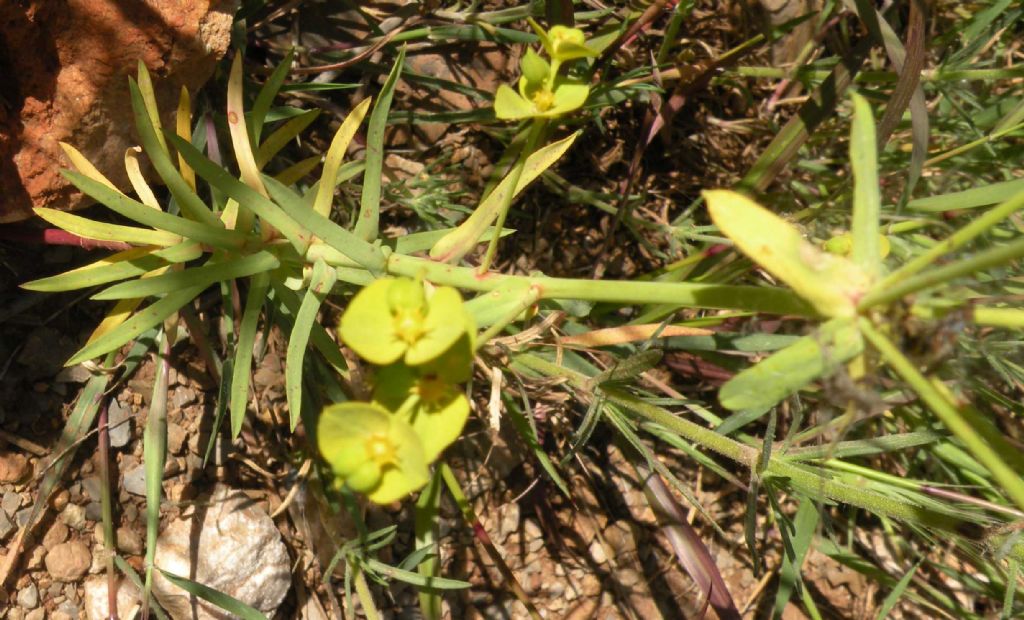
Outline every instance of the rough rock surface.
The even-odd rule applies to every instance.
[[[69,542],[58,544],[48,551],[45,556],[45,564],[48,572],[56,581],[71,582],[76,581],[85,575],[91,564],[91,555],[88,547],[77,539]]]
[[[290,559],[286,548],[271,518],[256,502],[243,493],[220,486],[209,502],[200,502],[192,518],[175,520],[162,533],[158,541],[155,562],[162,570],[197,581],[229,595],[272,617],[290,588]],[[194,598],[162,577],[158,577],[154,585],[155,593],[160,603],[174,619],[221,620],[232,617],[218,609]]]
[[[228,47],[231,22],[238,0],[150,0],[146,2],[125,2],[118,0],[13,0],[0,3],[0,98],[0,223],[30,217],[32,207],[73,208],[87,203],[59,174],[59,168],[66,165],[58,141],[73,143],[116,184],[128,186],[123,164],[124,150],[136,144],[126,77],[135,73],[138,60],[143,60],[153,75],[161,110],[168,115],[172,113],[182,84],[193,91],[211,75],[215,64]]]
[[[87,620],[108,620],[108,580],[106,575],[99,575],[87,579],[84,585],[84,610]],[[140,593],[128,580],[122,580],[117,587],[117,596],[116,605],[119,618],[131,618],[140,604]]]

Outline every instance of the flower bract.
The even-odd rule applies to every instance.
[[[317,440],[320,451],[339,480],[355,491],[365,493],[370,500],[382,504],[394,502],[423,487],[430,478],[422,442],[408,422],[373,403],[346,402],[328,406],[321,414],[317,428]]]

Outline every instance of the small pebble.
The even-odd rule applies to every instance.
[[[33,583],[18,591],[17,598],[18,605],[24,609],[33,609],[39,604],[39,595],[37,586]]]
[[[90,521],[99,522],[102,518],[102,505],[98,502],[91,502],[85,506],[85,518]]]
[[[25,527],[28,523],[32,516],[32,507],[26,507],[17,512],[15,516],[15,523],[20,527]]]
[[[85,508],[76,504],[69,504],[60,512],[60,519],[68,526],[73,529],[80,530],[84,527],[86,519]]]
[[[7,515],[13,516],[20,507],[22,500],[21,495],[13,491],[8,491],[3,494],[3,496],[0,500],[0,506]]]
[[[30,612],[24,616],[24,620],[44,620],[45,616],[45,609],[39,608]]]
[[[70,495],[67,490],[62,490],[53,497],[52,504],[53,508],[58,512],[62,511],[69,504]]]
[[[108,411],[108,420],[110,445],[115,448],[121,448],[128,444],[132,435],[132,419],[133,413],[130,407],[124,406],[114,399],[110,404]]]
[[[10,520],[6,513],[0,511],[0,542],[4,539],[14,530],[15,526]]]
[[[43,546],[48,550],[64,542],[68,539],[69,533],[68,526],[60,520],[55,520],[46,533],[42,542]]]
[[[144,467],[139,465],[124,474],[123,484],[124,489],[130,493],[141,496],[145,496],[146,492],[145,475]]]

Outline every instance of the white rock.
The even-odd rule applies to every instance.
[[[88,620],[108,620],[108,579],[106,575],[88,578],[84,584],[84,607],[85,615]],[[140,596],[138,591],[132,583],[127,580],[120,580],[117,586],[117,611],[120,618],[132,618],[140,606]]]
[[[241,492],[219,487],[209,502],[198,502],[193,518],[175,520],[161,534],[157,544],[155,562],[162,570],[197,581],[233,597],[272,617],[290,588],[290,559],[279,533],[269,515],[250,498]],[[154,593],[161,604],[174,620],[225,620],[233,617],[218,608],[191,597],[183,590],[172,584],[158,573],[154,585]],[[193,558],[197,559],[196,566],[192,565]]]

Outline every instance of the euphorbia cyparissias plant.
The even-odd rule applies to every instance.
[[[470,404],[460,384],[469,379],[472,369],[475,328],[457,290],[450,287],[426,287],[422,281],[408,278],[381,278],[358,292],[339,322],[341,339],[364,359],[378,366],[372,403],[342,403],[325,407],[318,424],[318,446],[336,476],[336,481],[380,504],[395,501],[424,486],[429,478],[428,465],[459,437],[470,412]]]

